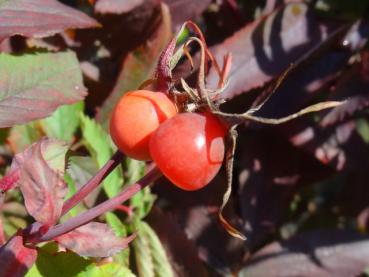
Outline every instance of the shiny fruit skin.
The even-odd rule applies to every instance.
[[[119,149],[121,151],[131,158],[139,160],[151,160],[149,148],[150,135],[158,128],[161,123],[177,114],[177,110],[175,104],[169,99],[167,95],[163,93],[144,90],[138,90],[125,93],[114,108],[110,122],[110,134],[112,139]]]
[[[182,113],[164,122],[152,136],[150,142],[150,150],[152,158],[164,175],[174,184],[180,188],[191,191],[200,189],[209,183],[215,176],[218,172],[223,162],[225,149],[224,140],[227,130],[223,124],[216,117],[210,113]]]

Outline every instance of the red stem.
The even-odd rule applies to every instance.
[[[0,216],[0,248],[6,241],[4,232],[3,225],[3,224]]]
[[[100,204],[77,216],[70,219],[66,222],[55,226],[50,228],[45,234],[36,239],[37,242],[48,241],[73,230],[92,221],[95,218],[113,209],[130,198],[139,191],[147,186],[151,183],[158,179],[161,175],[160,170],[156,167],[152,167],[143,178],[136,183],[128,186],[119,194],[115,197],[108,200]]]
[[[120,151],[117,151],[96,174],[70,198],[64,203],[62,210],[61,216],[66,214],[70,210],[79,203],[104,180],[121,162],[124,156]]]

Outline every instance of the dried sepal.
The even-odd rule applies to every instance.
[[[219,219],[222,224],[227,232],[231,235],[242,240],[246,240],[246,237],[226,220],[223,215],[223,211],[231,195],[232,189],[233,167],[234,161],[234,157],[236,146],[237,135],[236,126],[233,126],[229,131],[227,138],[228,145],[226,155],[226,161],[227,183],[227,189],[223,196],[222,204],[218,213]]]
[[[209,57],[208,50],[205,43],[200,39],[196,37],[190,37],[183,47],[185,49],[187,49],[189,45],[194,42],[200,46],[200,60],[198,76],[197,83],[197,88],[196,90],[199,98],[195,104],[199,108],[205,105],[212,111],[219,111],[218,105],[213,102],[213,101],[220,93],[225,87],[219,87],[215,90],[210,90],[206,88],[205,80],[207,57]],[[225,60],[223,69],[219,71],[219,80],[220,80],[219,84],[223,86],[226,82],[225,78],[226,78],[229,71],[231,59],[229,55]],[[188,91],[188,85],[185,90]],[[189,51],[187,50],[184,52],[189,53]]]
[[[222,89],[226,87],[227,83],[228,77],[229,76],[232,63],[232,55],[231,53],[227,53],[223,58],[223,67],[220,73],[220,77],[218,82],[218,86],[219,90],[221,87]]]
[[[346,101],[327,101],[323,102],[320,102],[307,107],[297,112],[282,118],[268,118],[260,117],[252,115],[253,111],[248,111],[242,114],[233,114],[216,111],[214,113],[222,118],[232,125],[238,125],[245,122],[250,121],[271,125],[278,125],[292,120],[300,117],[306,114],[320,111],[336,107],[343,105]]]
[[[221,74],[221,70],[218,64],[215,59],[207,48],[205,39],[203,34],[198,26],[194,22],[190,21],[185,21],[179,30],[163,51],[159,58],[156,73],[156,90],[164,92],[169,92],[173,86],[174,81],[172,79],[172,72],[184,54],[188,58],[192,66],[193,66],[192,58],[186,47],[180,47],[175,51],[176,46],[179,39],[185,28],[192,30],[198,37],[198,38],[204,46],[206,55],[204,64],[206,73],[208,70],[207,63],[209,59],[220,76]]]
[[[191,88],[183,78],[181,78],[181,84],[184,90],[188,95],[190,99],[194,102],[197,102],[201,100],[198,93],[196,89]]]

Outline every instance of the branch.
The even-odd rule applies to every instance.
[[[115,208],[120,205],[141,190],[156,180],[161,176],[161,171],[156,167],[152,167],[143,178],[136,183],[128,186],[119,194],[115,197],[110,199],[71,219],[64,223],[55,226],[50,228],[49,231],[42,235],[37,239],[37,242],[48,241],[53,239],[59,236],[69,232],[79,227],[88,223],[95,218]]]
[[[66,213],[79,203],[104,180],[121,162],[124,156],[120,151],[117,151],[96,174],[70,198],[64,203],[62,210],[61,216],[65,215]]]

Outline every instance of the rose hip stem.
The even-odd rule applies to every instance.
[[[50,230],[43,235],[39,239],[38,237],[38,242],[47,241],[51,240],[59,236],[69,232],[79,227],[88,223],[95,218],[113,209],[130,198],[135,194],[156,180],[162,175],[160,170],[154,165],[147,173],[147,174],[134,184],[128,186],[119,194],[115,197],[108,200],[100,204],[77,216],[70,219],[66,222],[55,226],[50,228]]]
[[[117,151],[95,175],[84,185],[70,198],[65,202],[63,206],[61,215],[64,215],[75,206],[79,203],[93,190],[98,187],[101,182],[120,164],[124,156],[120,151]]]

